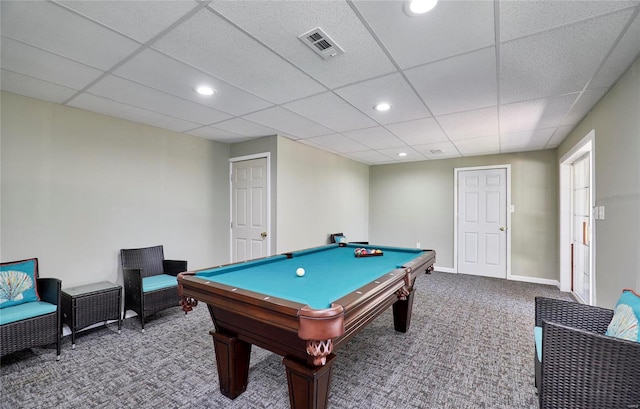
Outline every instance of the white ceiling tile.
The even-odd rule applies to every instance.
[[[415,150],[424,156],[428,159],[442,159],[460,157],[461,155],[458,151],[456,147],[453,143],[447,141],[447,142],[432,143],[423,145],[416,145],[412,146]]]
[[[541,129],[515,133],[503,134],[500,137],[500,144],[501,152],[505,153],[508,152],[534,150],[540,150],[544,148],[556,129],[555,127],[553,128]]]
[[[438,115],[469,110],[497,105],[497,96],[496,57],[494,46],[411,69],[405,71],[405,73],[433,114]]]
[[[571,110],[557,125],[576,125],[586,116],[596,103],[607,93],[608,89],[606,88],[599,88],[597,89],[587,90],[583,92]]]
[[[196,136],[220,142],[227,143],[234,143],[246,141],[252,139],[249,137],[243,136],[230,132],[213,127],[209,126],[205,126],[200,128],[194,129],[187,132],[186,133]]]
[[[139,47],[138,43],[82,17],[54,3],[39,1],[1,1],[1,28],[2,34],[34,46],[99,69],[107,70]]]
[[[423,103],[399,72],[389,75],[351,85],[334,91],[344,99],[376,121],[381,124],[387,124],[412,120],[432,116]],[[393,106],[390,110],[382,112],[375,110],[374,106],[381,102],[387,102]]]
[[[449,57],[492,45],[495,41],[494,28],[494,6],[492,1],[440,1],[433,10],[423,16],[411,17],[404,12],[404,1],[355,1],[354,4],[371,26],[397,63],[403,69]]]
[[[244,89],[252,89],[253,93],[271,102],[280,103],[318,93],[327,89],[241,31],[236,30],[233,26],[207,9],[203,9],[155,43],[153,47],[171,55],[195,67]]]
[[[11,71],[77,90],[81,89],[100,76],[103,72],[75,62],[65,58],[11,39],[6,37],[2,37],[2,42],[0,64],[2,68]]]
[[[614,14],[512,41],[502,44],[500,51],[500,80],[501,102],[508,103],[581,91],[595,73],[595,69],[603,60],[621,31],[620,27],[628,20],[631,11],[624,11]]]
[[[243,118],[248,120],[276,130],[280,133],[287,134],[295,137],[295,139],[300,138],[306,138],[334,133],[333,131],[290,111],[280,107],[273,107],[243,116]]]
[[[526,1],[503,1],[499,2],[500,24],[500,41],[506,41],[538,32],[573,23],[599,15],[604,14],[627,7],[637,5],[637,1],[616,1],[612,0],[602,1],[558,1],[528,0]]]
[[[575,126],[564,126],[558,127],[553,135],[550,139],[546,147],[548,149],[554,148],[558,147],[571,132]]]
[[[368,149],[367,147],[341,134],[332,134],[306,139],[301,141],[305,142],[307,141],[315,145],[334,152],[341,153],[363,151]]]
[[[369,127],[376,125],[374,121],[340,98],[331,92],[327,92],[283,105],[283,107],[335,131],[339,132]]]
[[[71,1],[56,1],[64,6],[74,10],[79,13],[112,29],[143,43],[151,39],[190,11],[198,6],[197,2],[189,1],[120,1],[116,3],[111,1],[84,1],[75,0]]]
[[[410,18],[403,11],[404,1],[273,1],[265,2],[153,1],[0,1],[2,44],[0,51],[0,87],[6,91],[54,102],[73,101],[68,105],[227,143],[275,134],[366,163],[397,163],[396,150],[413,148],[415,158],[431,159],[536,149],[557,147],[640,54],[640,2],[585,1],[443,1],[428,15]],[[319,25],[344,48],[346,53],[325,61],[305,47],[296,36]],[[212,98],[195,94],[192,89],[204,81],[218,91]],[[89,90],[104,97],[79,92],[109,70],[116,70]],[[382,113],[371,109],[382,98],[388,99],[393,109]],[[498,71],[494,51],[496,33],[509,40],[499,44]],[[443,154],[430,153],[441,146]]]
[[[252,94],[196,69],[153,50],[149,49],[143,51],[114,71],[117,75],[200,104],[234,115],[240,115],[266,108],[273,105],[272,104]],[[208,85],[216,90],[216,94],[208,97],[197,94],[193,90],[200,85]]]
[[[613,85],[633,62],[637,59],[640,54],[640,14],[638,14],[632,24],[628,29],[614,50],[612,54],[598,72],[589,85],[589,88],[599,88],[603,87],[608,88]]]
[[[249,1],[225,1],[212,3],[208,6],[216,10],[301,69],[328,87],[333,88],[395,71],[395,67],[367,30],[347,3],[343,1],[263,1],[259,2]],[[322,59],[297,37],[317,27],[322,28],[330,38],[338,44],[345,52],[329,59]],[[353,69],[354,65],[358,65],[358,69]]]
[[[223,130],[235,133],[239,135],[250,137],[257,137],[268,136],[277,134],[276,130],[252,122],[241,118],[235,118],[213,124],[213,127]]]
[[[498,134],[498,116],[496,107],[480,109],[445,115],[436,118],[440,123],[447,136],[452,140],[473,138]]]
[[[379,164],[396,163],[396,161],[388,156],[378,152],[374,150],[367,150],[369,151],[355,152],[349,153],[342,155],[351,159],[369,164]]]
[[[56,103],[62,103],[76,93],[76,90],[65,87],[13,72],[2,69],[0,72],[0,81],[1,89],[8,92],[35,98]]]
[[[417,145],[447,141],[449,140],[433,117],[422,119],[392,124],[386,126],[387,129],[397,136],[408,145]]]
[[[475,156],[500,153],[499,138],[497,135],[483,137],[459,140],[453,141],[459,151],[464,156]]]
[[[198,127],[198,124],[186,121],[136,107],[85,93],[71,100],[67,105],[78,108],[91,111],[110,116],[124,119],[149,125],[178,132],[183,132]]]
[[[555,127],[561,123],[573,104],[580,94],[576,93],[555,97],[545,98],[503,105],[500,108],[500,132],[505,134],[531,130],[535,129]]]
[[[87,91],[88,93],[124,103],[141,108],[199,124],[206,125],[231,118],[231,116],[208,107],[180,99],[171,95],[162,92],[113,75],[109,75],[90,87]]]
[[[427,159],[415,150],[410,147],[405,146],[405,147],[392,148],[382,149],[378,149],[377,151],[389,157],[389,158],[399,162],[406,162],[421,161]],[[399,156],[399,154],[403,154],[405,156]]]
[[[342,133],[346,136],[372,149],[377,149],[401,147],[406,146],[406,144],[386,129],[382,127],[373,127],[370,128],[347,132]]]

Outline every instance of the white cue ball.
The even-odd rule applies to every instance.
[[[296,271],[296,275],[300,277],[304,276],[305,272],[306,271],[302,268],[298,268]]]

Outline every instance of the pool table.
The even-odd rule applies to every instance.
[[[432,271],[436,251],[355,244],[333,244],[260,259],[178,274],[178,279],[183,308],[187,312],[200,301],[207,304],[214,326],[210,333],[213,338],[221,393],[233,400],[246,390],[248,376],[251,345],[256,345],[283,356],[286,369],[291,408],[319,409],[327,407],[331,368],[335,358],[334,351],[393,304],[394,330],[406,333],[410,323],[414,292],[413,285],[418,274]],[[356,257],[355,248],[379,249],[381,253]],[[304,268],[304,276],[296,275],[297,268]]]

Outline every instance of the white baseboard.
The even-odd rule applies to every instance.
[[[105,322],[100,322],[89,326],[77,331],[76,333],[95,328],[109,324],[117,322],[117,320],[109,320]],[[71,335],[71,331],[70,327],[66,324],[63,324],[62,335],[62,337]]]
[[[506,278],[509,280],[525,282],[533,283],[537,284],[550,285],[555,286],[559,288],[559,284],[560,285],[558,280],[533,277],[513,275],[510,275]]]
[[[513,275],[508,275],[507,279],[509,280],[539,284],[557,286],[555,287],[561,288],[558,280],[533,277]],[[434,266],[434,271],[439,272],[457,274],[454,268],[437,266],[438,265]]]
[[[95,324],[89,326],[77,331],[78,332],[82,332],[82,331],[95,328],[109,324],[117,322],[117,320],[108,320],[105,322],[99,322]],[[71,330],[70,328],[67,324],[63,324],[62,335],[63,337],[71,335]],[[125,316],[123,320],[130,317],[137,316],[137,313],[133,312],[134,311],[127,310]]]

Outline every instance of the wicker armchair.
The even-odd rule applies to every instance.
[[[567,301],[539,297],[535,298],[535,325],[542,328],[542,363],[535,354],[535,376],[541,409],[560,408],[602,409],[637,408],[640,403],[640,343],[616,338],[604,335],[613,316],[613,310]]]
[[[179,260],[165,260],[162,245],[152,247],[121,250],[121,260],[124,278],[125,300],[125,310],[131,310],[136,312],[140,318],[141,327],[144,333],[145,318],[167,308],[179,306],[180,298],[177,292],[177,278],[171,286],[143,292],[143,279],[164,274],[174,276],[187,270],[187,261]]]
[[[34,347],[47,345],[55,343],[57,352],[56,359],[59,360],[61,352],[61,280],[54,278],[41,278],[37,277],[38,271],[36,258],[36,285],[40,300],[57,306],[56,312],[54,312],[5,324],[0,326],[0,356],[4,356],[11,353],[25,349]]]

